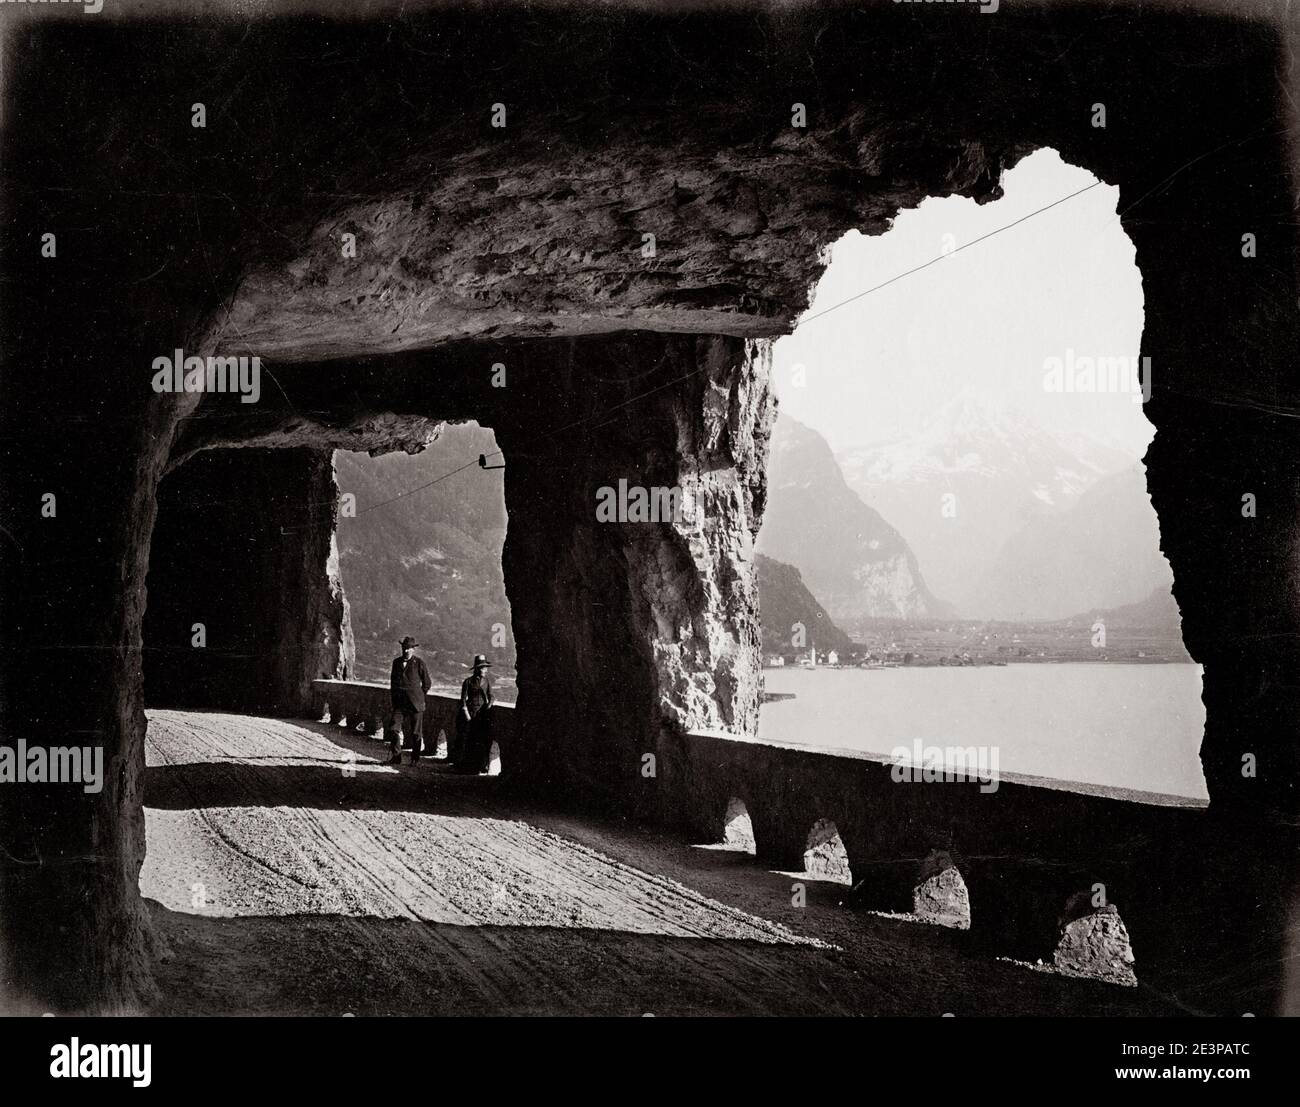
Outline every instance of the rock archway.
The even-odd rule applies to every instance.
[[[4,806],[6,981],[19,996],[56,1009],[130,1009],[150,992],[148,937],[139,902],[146,581],[151,561],[177,548],[167,481],[225,484],[271,523],[308,503],[312,539],[292,552],[260,546],[268,559],[232,603],[252,611],[273,587],[293,589],[310,625],[267,624],[254,650],[280,655],[254,684],[212,669],[188,694],[226,696],[240,683],[250,710],[290,710],[307,675],[345,656],[345,630],[328,567],[332,499],[323,450],[417,448],[442,420],[472,418],[494,428],[508,458],[506,576],[519,648],[522,741],[510,777],[569,800],[670,817],[677,727],[748,725],[756,710],[754,585],[747,544],[761,518],[768,394],[763,341],[792,327],[822,266],[820,251],[849,227],[879,232],[898,209],[933,194],[996,198],[1001,171],[1040,144],[1120,185],[1123,218],[1145,276],[1156,439],[1147,462],[1189,650],[1206,668],[1205,772],[1215,811],[1234,823],[1294,819],[1300,799],[1297,513],[1295,256],[1287,23],[1247,16],[1195,19],[1132,5],[1120,36],[1091,7],[1007,6],[995,17],[925,5],[860,9],[813,3],[794,9],[705,6],[667,16],[629,9],[434,12],[388,26],[289,21],[30,25],[8,41],[4,144],[7,184],[4,421],[4,736],[56,743],[72,735],[104,746],[111,773],[101,794],[18,788]],[[258,404],[152,391],[152,361],[175,351],[263,358],[268,377]],[[704,523],[640,528],[594,522],[593,491],[622,477],[693,488]],[[249,523],[211,517],[213,557]],[[493,395],[489,369],[500,361],[512,383]],[[206,127],[192,126],[195,96],[206,99]],[[1107,105],[1106,129],[1089,124],[1097,102]],[[150,618],[181,618],[165,603]]]
[[[344,676],[351,651],[333,544],[338,494],[329,460],[332,449],[419,450],[445,421],[473,418],[494,430],[506,462],[505,497],[510,522],[502,559],[519,656],[518,738],[510,760],[522,786],[579,803],[647,815],[655,812],[657,771],[646,771],[646,755],[661,758],[661,729],[712,726],[750,730],[756,724],[758,644],[751,548],[761,517],[766,436],[774,411],[764,344],[738,338],[645,334],[497,343],[461,342],[420,355],[388,355],[353,364],[280,364],[269,370],[278,392],[251,408],[234,396],[208,397],[178,438],[150,553],[156,603],[146,620],[146,647],[158,672],[149,697],[166,703],[300,715],[309,713],[312,679]],[[601,489],[617,490],[620,481],[633,488],[681,490],[680,519],[661,523],[604,521],[597,510]],[[210,632],[205,650],[187,648],[197,622]]]

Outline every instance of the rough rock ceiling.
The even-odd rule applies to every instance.
[[[213,344],[284,361],[320,360],[406,351],[471,337],[570,337],[625,329],[767,337],[790,331],[824,265],[823,250],[848,228],[883,231],[896,212],[935,192],[992,199],[1009,154],[991,155],[979,142],[934,143],[916,131],[858,112],[818,132],[778,126],[738,148],[709,149],[668,122],[597,147],[577,150],[560,131],[537,131],[466,149],[454,129],[426,138],[428,151],[376,180],[361,166],[343,194],[313,196],[318,213],[300,233],[292,257],[247,273]]]

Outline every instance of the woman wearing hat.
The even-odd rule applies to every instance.
[[[491,663],[481,654],[474,657],[472,674],[462,682],[460,708],[457,718],[457,749],[453,759],[458,770],[469,773],[482,773],[487,771],[491,740],[490,731],[490,709],[495,703],[487,670]]]

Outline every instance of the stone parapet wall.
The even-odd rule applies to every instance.
[[[662,816],[700,842],[752,841],[758,863],[798,878],[825,871],[826,834],[833,827],[847,856],[848,903],[969,930],[974,948],[1079,975],[1131,984],[1148,969],[1159,979],[1176,981],[1194,959],[1223,957],[1229,965],[1243,936],[1260,930],[1252,909],[1285,911],[1274,891],[1289,878],[1269,868],[1258,842],[1224,843],[1207,806],[1199,800],[1006,773],[996,774],[996,787],[971,775],[927,781],[899,779],[892,759],[864,752],[777,744],[719,730],[680,734],[667,764],[673,771],[659,782]],[[747,815],[750,827],[737,836],[736,815]]]
[[[312,682],[312,715],[320,720],[391,739],[393,718],[389,687],[381,683],[324,679]],[[459,697],[429,692],[426,696],[426,708],[423,718],[423,737],[428,751],[433,752],[439,745],[439,731],[448,739],[454,734]],[[515,734],[515,705],[497,701],[492,710],[492,740],[507,750]]]

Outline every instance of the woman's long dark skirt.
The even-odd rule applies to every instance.
[[[456,767],[466,772],[481,773],[487,772],[490,755],[491,739],[491,708],[483,707],[479,711],[472,720],[465,720],[462,715],[458,720],[457,734],[459,751],[455,761]]]

